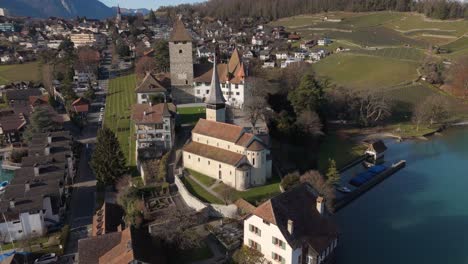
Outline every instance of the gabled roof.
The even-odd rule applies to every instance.
[[[211,121],[204,119],[199,119],[195,127],[191,132],[223,140],[234,143],[241,137],[244,132],[243,128],[239,126],[220,122]]]
[[[280,230],[287,242],[294,248],[301,246],[301,243],[305,242],[311,246],[316,252],[321,253],[337,238],[338,232],[337,226],[328,218],[322,215],[317,211],[316,206],[317,196],[315,191],[308,183],[303,184],[272,198],[259,206],[253,211],[253,215],[255,215],[270,223],[275,224]],[[288,220],[292,221],[294,226],[292,234],[288,233]]]
[[[162,92],[167,92],[167,90],[164,86],[153,74],[149,73],[148,72],[142,81],[138,86],[136,89],[136,93],[150,93],[155,92],[153,93]]]
[[[226,101],[223,95],[221,88],[220,82],[219,80],[218,69],[216,66],[216,56],[215,56],[213,64],[213,72],[211,82],[210,91],[208,97],[206,101],[207,104],[225,104]]]
[[[173,29],[171,33],[169,41],[172,42],[179,42],[186,41],[191,42],[192,40],[192,38],[186,29],[183,23],[180,19],[177,19],[174,24]]]
[[[245,158],[245,155],[219,148],[204,144],[192,141],[188,144],[184,146],[183,150],[196,155],[201,156],[227,164],[234,166],[241,164],[240,162]]]
[[[375,151],[377,153],[382,153],[386,151],[387,149],[387,148],[383,141],[381,139],[370,144],[369,149]]]
[[[175,116],[176,108],[174,104],[161,103],[156,105],[142,104],[137,104],[133,105],[131,119],[137,124],[146,124],[163,123],[163,117],[171,117]]]

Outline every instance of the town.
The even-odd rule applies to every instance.
[[[253,264],[258,263],[306,264],[345,263],[394,263],[398,257],[389,257],[370,242],[381,243],[370,231],[386,233],[378,239],[405,239],[402,230],[414,224],[416,216],[393,216],[396,201],[406,204],[405,213],[422,200],[432,200],[422,194],[413,197],[407,184],[414,184],[416,193],[424,188],[417,179],[420,160],[439,157],[438,144],[444,149],[458,145],[450,141],[450,136],[467,123],[468,65],[468,3],[453,1],[389,1],[387,6],[366,6],[364,0],[345,7],[334,1],[323,7],[318,1],[293,0],[288,10],[285,0],[265,1],[241,7],[241,0],[213,0],[203,3],[163,6],[153,9],[128,9],[117,4],[112,8],[93,0],[92,12],[79,11],[78,4],[47,15],[0,3],[0,263],[192,263],[196,264],[223,263]],[[420,251],[408,254],[398,246],[399,253],[413,263],[425,258]],[[377,251],[361,257],[367,248]],[[238,14],[230,15],[230,10],[238,10]]]

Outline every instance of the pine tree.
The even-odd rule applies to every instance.
[[[117,138],[114,133],[108,128],[105,127],[98,132],[97,141],[96,147],[92,156],[91,165],[94,172],[98,181],[107,185],[111,185],[115,183],[117,179],[118,179],[127,172],[126,161]]]
[[[155,23],[157,22],[157,19],[153,10],[151,8],[149,15],[149,19],[150,23],[154,24]]]
[[[30,117],[30,122],[27,127],[23,135],[26,140],[30,140],[34,134],[39,133],[46,133],[55,130],[59,128],[59,124],[55,121],[56,114],[47,107],[36,107]]]
[[[332,185],[337,184],[340,182],[340,176],[339,172],[336,167],[336,163],[335,160],[331,159],[329,159],[329,166],[328,170],[326,174],[327,180],[328,183]]]

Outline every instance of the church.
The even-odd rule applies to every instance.
[[[171,84],[175,91],[174,96],[176,101],[180,101],[184,94],[190,94],[193,102],[205,102],[209,96],[210,86],[210,80],[213,72],[213,68],[211,64],[194,64],[193,57],[192,37],[186,29],[182,21],[179,18],[174,24],[169,41],[170,67],[170,72]],[[237,108],[242,108],[244,103],[244,98],[246,87],[246,78],[247,76],[242,57],[235,48],[229,60],[225,63],[217,64],[217,70],[218,76],[221,86],[221,95],[225,100],[227,105]]]
[[[226,101],[221,89],[221,86],[215,57],[213,65],[212,76],[208,95],[205,101],[206,105],[206,119],[200,119],[192,131],[191,142],[185,145],[183,149],[183,159],[184,167],[198,172],[220,181],[238,190],[245,190],[255,186],[264,185],[268,179],[272,177],[272,159],[269,147],[269,139],[267,135],[256,135],[248,132],[242,127],[235,125],[226,123]]]

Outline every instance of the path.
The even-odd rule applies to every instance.
[[[222,201],[224,200],[221,196],[210,188],[201,183],[199,180],[192,176],[193,175],[188,174],[188,178],[189,177],[199,185],[205,190],[209,193],[216,197]]]

